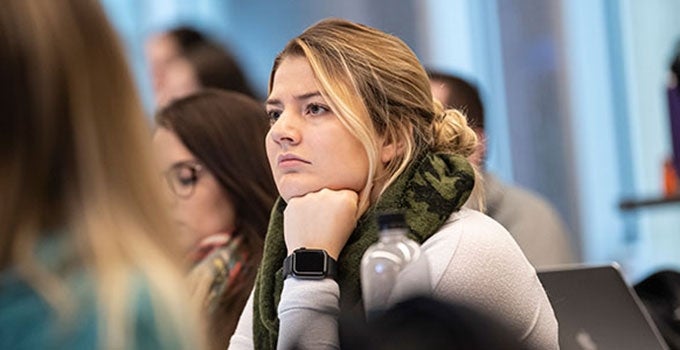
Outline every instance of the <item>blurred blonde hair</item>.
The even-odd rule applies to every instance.
[[[174,229],[161,203],[165,203],[156,174],[151,170],[150,133],[118,40],[96,0],[6,0],[0,13],[0,80],[0,104],[4,108],[0,123],[0,269],[14,268],[63,316],[73,312],[78,300],[72,300],[65,279],[41,265],[36,256],[36,244],[48,233],[67,235],[67,240],[75,246],[75,260],[95,282],[100,319],[100,344],[109,348],[127,348],[134,337],[134,315],[130,312],[139,296],[133,293],[140,278],[147,284],[159,333],[180,341],[181,348],[201,348],[202,340],[197,331],[182,283],[182,273],[172,254]]]
[[[455,153],[467,158],[473,152],[477,143],[477,136],[467,123],[465,116],[458,110],[444,109],[440,102],[433,99],[428,77],[424,69],[411,49],[399,38],[367,26],[340,19],[326,19],[317,23],[289,42],[275,60],[268,85],[271,90],[275,74],[282,61],[289,56],[299,56],[307,59],[322,89],[322,94],[345,127],[360,141],[367,152],[370,168],[366,187],[370,189],[374,183],[382,184],[377,193],[382,193],[404,170],[418,154],[426,150]],[[380,160],[381,136],[386,143],[395,143],[400,150],[395,158],[386,164],[384,177],[377,179],[376,174]],[[362,203],[370,202],[369,191],[363,191]]]

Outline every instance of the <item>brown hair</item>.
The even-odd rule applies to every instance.
[[[197,79],[201,86],[207,88],[214,88],[240,92],[253,98],[257,98],[244,73],[238,61],[231,51],[216,41],[204,35],[200,32],[192,28],[183,26],[170,30],[166,34],[176,42],[179,50],[179,55],[187,59],[195,71]]]
[[[472,127],[484,130],[485,124],[485,119],[484,108],[478,88],[472,83],[454,75],[438,71],[429,70],[428,74],[431,80],[435,83],[440,83],[451,90],[446,101],[441,101],[444,106],[448,108],[455,108],[464,111],[468,119],[469,123]]]
[[[263,106],[251,98],[239,93],[209,89],[177,100],[158,112],[156,119],[159,126],[173,131],[192,154],[205,165],[217,180],[234,205],[236,212],[236,233],[241,236],[249,254],[248,259],[239,278],[220,299],[219,309],[215,311],[211,326],[214,335],[219,337],[218,341],[228,340],[235,328],[236,323],[254,283],[257,267],[261,259],[264,239],[271,209],[277,192],[267,161],[264,145],[264,140],[269,128],[268,117]],[[219,344],[223,347],[227,344]]]
[[[0,269],[13,268],[61,315],[68,315],[77,304],[62,273],[42,265],[36,253],[36,244],[50,234],[59,236],[74,247],[72,259],[85,269],[94,282],[99,310],[99,339],[102,345],[112,348],[127,348],[135,337],[132,291],[141,277],[147,282],[155,319],[161,333],[180,340],[183,347],[201,347],[201,341],[192,332],[195,325],[189,311],[181,272],[172,256],[175,251],[173,227],[165,209],[158,205],[164,198],[155,172],[151,167],[149,130],[118,40],[97,0],[7,0],[0,12],[0,103],[3,107],[0,122]]]
[[[257,98],[249,84],[244,73],[233,55],[223,47],[213,42],[206,42],[202,44],[196,44],[192,48],[185,52],[184,56],[193,67],[200,85],[207,88],[216,88],[239,92],[247,95],[253,98]]]

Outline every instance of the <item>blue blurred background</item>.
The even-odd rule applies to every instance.
[[[261,96],[265,96],[268,74],[274,57],[287,41],[315,22],[326,17],[341,17],[367,24],[399,36],[411,46],[426,66],[460,74],[476,81],[482,90],[487,109],[487,132],[490,138],[488,167],[503,179],[529,188],[543,195],[556,207],[574,234],[583,261],[589,263],[619,261],[631,283],[664,266],[680,270],[680,204],[669,204],[624,211],[618,208],[622,198],[660,198],[663,190],[663,163],[672,153],[665,88],[668,83],[668,69],[677,43],[680,39],[680,0],[344,0],[340,1],[300,0],[101,0],[124,41],[140,90],[149,111],[152,107],[150,76],[144,55],[144,43],[152,33],[180,25],[190,25],[206,32],[233,51]]]

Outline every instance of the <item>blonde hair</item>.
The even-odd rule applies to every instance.
[[[64,277],[42,265],[36,257],[37,243],[48,234],[60,235],[75,248],[73,258],[94,281],[100,318],[100,345],[112,348],[126,348],[134,337],[133,309],[139,295],[133,293],[140,279],[148,285],[150,298],[160,334],[179,340],[183,348],[202,348],[202,339],[194,329],[193,314],[187,304],[188,297],[182,287],[183,274],[172,255],[176,250],[173,241],[174,227],[160,204],[165,202],[157,175],[151,170],[150,133],[118,40],[96,0],[7,0],[0,14],[0,54],[2,58],[0,102],[4,109],[0,127],[0,199],[0,269],[15,268],[63,317],[73,312],[78,301],[73,300]]]
[[[399,38],[370,27],[340,19],[325,19],[305,30],[302,34],[291,40],[275,60],[270,77],[269,86],[271,90],[275,73],[282,61],[288,56],[300,56],[307,59],[321,87],[321,92],[343,124],[363,145],[367,153],[370,167],[367,188],[375,182],[381,183],[380,194],[404,171],[417,155],[427,150],[438,152],[451,152],[466,157],[473,153],[477,142],[476,133],[468,126],[466,118],[459,110],[445,110],[439,102],[433,99],[428,77],[424,69],[411,49]],[[397,156],[385,165],[385,176],[381,179],[375,179],[380,159],[381,136],[388,143],[394,143],[401,149]],[[368,201],[368,191],[364,191],[363,201]]]

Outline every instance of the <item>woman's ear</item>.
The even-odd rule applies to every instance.
[[[383,164],[387,163],[395,158],[395,157],[403,155],[407,146],[406,143],[412,132],[412,128],[413,127],[409,126],[407,131],[404,130],[405,134],[393,134],[393,136],[385,135],[382,140],[381,155],[381,160]]]
[[[387,163],[393,159],[397,154],[399,148],[396,142],[385,139],[382,146],[381,151],[381,161],[383,164]]]
[[[396,157],[403,154],[404,152],[405,145],[403,140],[395,140],[391,138],[387,137],[382,140],[381,156],[381,160],[383,164],[388,163]]]

